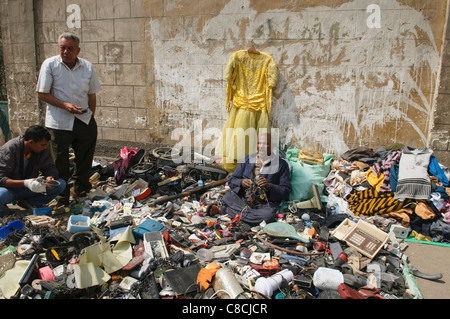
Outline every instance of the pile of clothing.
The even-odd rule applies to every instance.
[[[374,150],[362,147],[347,151],[339,159],[332,162],[329,174],[323,181],[329,199],[328,206],[333,208],[336,212],[344,212],[356,216],[381,216],[395,219],[405,227],[409,227],[419,238],[431,241],[446,242],[450,241],[450,202],[449,173],[448,168],[440,164],[429,148],[414,148],[406,146],[399,149],[391,149],[381,148]]]

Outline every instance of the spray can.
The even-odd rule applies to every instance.
[[[213,288],[217,294],[220,299],[246,299],[243,294],[244,292],[240,284],[231,270],[227,268],[221,268],[216,272],[215,277],[213,283]]]

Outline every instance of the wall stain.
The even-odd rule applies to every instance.
[[[305,147],[331,153],[342,153],[349,148],[363,145],[377,148],[382,143],[400,142],[414,146],[427,145],[434,106],[440,61],[440,45],[434,38],[440,36],[436,21],[430,22],[430,11],[419,11],[415,0],[378,1],[382,11],[381,28],[368,28],[366,21],[369,15],[364,9],[374,1],[366,0],[348,0],[322,1],[317,0],[289,1],[226,0],[220,9],[211,14],[182,16],[182,26],[179,19],[169,19],[189,10],[189,1],[178,1],[166,5],[162,15],[153,15],[151,2],[142,1],[143,18],[141,27],[146,35],[141,44],[141,58],[145,66],[145,92],[149,118],[149,136],[170,143],[170,133],[177,127],[190,128],[194,120],[201,119],[205,127],[221,128],[227,117],[224,104],[226,83],[223,78],[223,70],[232,52],[249,47],[253,41],[258,49],[271,54],[278,63],[280,80],[274,91],[272,126],[280,128],[282,142],[298,143]],[[121,67],[121,48],[111,45],[105,50],[109,67]]]

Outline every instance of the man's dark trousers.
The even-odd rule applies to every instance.
[[[74,184],[74,193],[80,195],[90,190],[92,186],[89,181],[97,138],[97,125],[93,116],[88,125],[76,118],[74,122],[73,130],[69,131],[52,129],[48,128],[52,136],[51,150],[54,157],[55,163],[61,178],[65,180],[67,184],[65,189],[58,198],[68,203],[70,195],[70,190],[69,179],[73,176]],[[71,146],[75,155],[73,173],[70,170],[69,150]]]

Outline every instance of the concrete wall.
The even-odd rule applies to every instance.
[[[434,154],[443,164],[450,168],[450,29],[448,25],[450,17],[448,17],[444,43],[439,84],[439,90],[437,98],[433,122],[432,120],[433,125],[430,136],[430,148],[434,149]]]
[[[43,114],[38,102],[35,91],[37,75],[36,71],[37,65],[35,50],[35,30],[33,8],[33,1],[9,1],[1,0],[0,5],[0,15],[2,32],[3,50],[5,67],[8,101],[8,109],[11,133],[14,136],[24,133],[25,129],[32,124],[40,123]]]
[[[45,58],[57,54],[57,36],[64,31],[71,31],[81,36],[81,55],[94,63],[104,90],[99,94],[97,118],[100,139],[128,142],[183,144],[195,138],[194,145],[211,148],[226,119],[224,69],[229,57],[234,51],[248,48],[253,40],[258,50],[270,53],[278,64],[280,82],[273,92],[272,125],[280,129],[281,141],[299,147],[337,154],[358,146],[378,147],[396,143],[417,147],[431,146],[443,164],[450,166],[448,110],[449,78],[446,71],[449,63],[445,33],[449,0],[310,0],[300,1],[278,0],[31,0],[0,0],[2,28],[5,52],[12,55],[8,62],[11,129],[17,135],[30,123],[42,120],[42,110],[32,93],[40,65]]]

